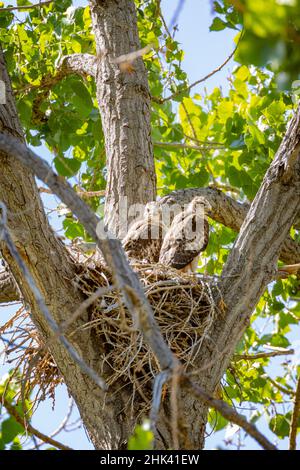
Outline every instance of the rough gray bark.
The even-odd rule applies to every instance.
[[[114,60],[122,55],[139,50],[140,46],[137,27],[135,7],[133,0],[91,0],[90,4],[93,27],[96,43],[98,59],[98,68],[96,76],[97,95],[105,138],[107,169],[106,203],[105,218],[109,229],[114,233],[122,238],[127,233],[121,230],[119,217],[120,209],[126,198],[127,206],[130,207],[135,204],[144,204],[156,198],[156,180],[151,137],[150,114],[150,96],[145,68],[141,58],[136,59],[133,64],[134,69],[131,73],[123,72]]]

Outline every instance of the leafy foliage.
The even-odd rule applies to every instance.
[[[5,403],[1,406],[0,417],[0,450],[22,450],[22,439],[26,432],[25,426],[16,421],[15,417],[7,413],[8,409],[4,414],[5,405],[7,403],[12,406],[13,406],[16,412],[20,417],[24,417],[25,412],[29,418],[30,414],[31,403],[26,399],[23,404],[21,401],[15,404],[15,395],[19,392],[19,388],[15,380],[10,376],[7,377],[3,377],[0,383],[0,395],[1,403]]]
[[[235,56],[236,64],[229,80],[229,90],[226,94],[218,87],[209,94],[194,94],[182,65],[184,52],[176,38],[176,28],[168,32],[160,8],[160,3],[155,0],[136,0],[141,46],[152,45],[153,49],[144,56],[152,98],[152,128],[159,192],[160,196],[176,189],[211,185],[222,189],[241,202],[252,201],[275,154],[294,106],[295,96],[291,83],[299,78],[300,62],[299,35],[299,0],[265,2],[253,0],[219,0],[213,2],[214,14],[210,31],[236,30],[238,46]],[[85,52],[95,54],[89,7],[73,7],[71,0],[64,0],[17,15],[11,12],[0,12],[0,38],[17,98],[18,110],[28,143],[33,146],[45,145],[53,156],[52,164],[60,175],[68,179],[76,187],[90,192],[105,189],[106,177],[104,140],[95,92],[95,84],[90,77],[83,79],[71,74],[47,90],[44,79],[55,76],[60,59],[68,54]],[[233,361],[224,377],[223,396],[230,404],[251,404],[254,411],[249,417],[254,421],[265,415],[270,431],[279,438],[287,436],[291,420],[291,405],[297,372],[297,359],[290,361],[285,358],[281,361],[263,358],[253,361],[245,360]],[[260,301],[247,331],[237,350],[238,354],[260,352],[267,347],[289,347],[295,343],[295,327],[299,327],[300,313],[298,281],[292,278],[272,284]],[[237,234],[222,225],[212,223],[213,231],[201,271],[211,274],[219,274]],[[12,417],[2,421],[0,447],[19,446],[18,434],[22,431]],[[139,426],[129,444],[130,449],[151,449],[152,436],[149,430]],[[63,223],[66,238],[87,239],[83,227],[69,215]],[[227,426],[228,422],[212,411],[210,418],[211,426],[217,431]],[[93,198],[88,201],[94,210],[99,210],[101,199]],[[294,227],[291,231],[292,238],[300,240],[299,230]],[[182,148],[170,146],[175,143],[182,143]]]
[[[262,67],[266,67],[276,74],[277,82],[282,89],[290,89],[293,80],[299,79],[300,51],[298,46],[300,35],[299,31],[300,25],[300,19],[299,15],[300,5],[299,0],[289,0],[283,1],[271,0],[264,2],[257,0],[223,0],[214,2],[214,9],[217,14],[211,26],[211,31],[218,31],[228,28],[244,28],[244,36],[235,58],[242,64],[251,64]]]
[[[144,421],[142,425],[137,425],[134,432],[133,436],[130,437],[128,444],[128,449],[131,450],[149,450],[153,449],[153,440],[154,438],[153,433],[150,429],[150,425],[149,421]]]

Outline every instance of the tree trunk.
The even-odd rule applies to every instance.
[[[140,49],[134,0],[92,0],[90,4],[93,28],[96,42],[98,65],[96,76],[97,97],[101,115],[106,147],[107,181],[105,211],[105,217],[109,230],[122,239],[127,233],[127,226],[126,222],[127,210],[135,204],[144,204],[156,198],[156,176],[153,155],[150,120],[151,107],[147,76],[144,64],[141,58],[136,59],[132,65],[134,69],[130,72],[122,71],[119,66],[114,60],[120,56]],[[129,223],[134,219],[129,216]]]
[[[8,210],[8,226],[14,242],[20,253],[55,320],[58,324],[66,320],[83,301],[83,297],[75,286],[76,268],[63,244],[54,234],[45,215],[34,177],[15,160],[11,160],[0,153],[1,166],[0,179],[0,200],[5,203]],[[52,337],[49,348],[62,375],[69,391],[75,400],[86,428],[92,441],[96,448],[117,449],[124,443],[129,431],[127,422],[122,416],[124,405],[124,400],[129,401],[125,391],[121,394],[116,390],[112,390],[113,399],[105,396],[96,384],[90,379],[70,357],[65,348],[53,335],[49,326],[41,312],[30,288],[22,276],[19,266],[12,257],[3,240],[0,244],[1,252],[20,289],[24,303],[30,312],[32,320],[44,341]],[[0,106],[0,132],[12,135],[23,141],[23,136],[17,114],[14,100],[1,49],[0,52],[0,72],[6,88],[6,104]],[[69,338],[73,345],[89,366],[99,373],[103,359],[101,346],[87,329]],[[86,312],[72,326],[72,330],[88,321],[88,313]]]

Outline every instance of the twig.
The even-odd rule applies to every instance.
[[[178,405],[180,376],[181,374],[180,365],[173,370],[171,380],[170,407],[171,405],[171,427],[172,439],[173,449],[179,449],[179,412]]]
[[[279,356],[290,355],[295,353],[294,349],[286,349],[284,350],[268,352],[264,352],[252,354],[245,354],[237,355],[239,354],[234,355],[233,359],[236,360],[254,360],[262,358],[266,358]]]
[[[49,444],[59,449],[64,450],[73,450],[73,449],[57,441],[51,437],[44,434],[39,431],[35,428],[20,415],[15,406],[14,406],[8,402],[2,394],[0,400],[10,415],[14,417],[16,421],[20,424],[31,434],[37,437],[44,442]]]
[[[76,193],[80,196],[85,198],[100,197],[105,195],[105,190],[93,191],[88,191],[76,190]],[[38,188],[40,193],[51,194],[52,196],[53,192],[48,188],[40,187]]]
[[[7,11],[20,10],[25,10],[42,7],[48,5],[54,1],[52,0],[46,0],[48,1],[41,2],[36,4],[20,6],[13,6],[0,8],[0,13],[3,12]]]
[[[0,208],[2,212],[0,219],[0,237],[6,244],[12,256],[17,263],[36,300],[41,312],[52,330],[55,333],[70,355],[74,360],[87,375],[95,381],[95,382],[101,389],[106,390],[107,386],[104,380],[89,367],[61,332],[59,326],[53,318],[46,305],[42,295],[22,258],[16,248],[7,227],[7,223],[6,206],[0,201]]]
[[[108,286],[104,287],[100,287],[86,299],[84,300],[70,317],[62,323],[61,323],[59,328],[61,333],[65,332],[69,326],[87,310],[97,299],[113,289],[113,286]]]
[[[171,30],[171,28],[175,27],[180,14],[185,2],[185,0],[179,0],[178,4],[172,18],[168,29]]]
[[[274,380],[270,377],[268,377],[268,381],[274,385],[278,390],[287,395],[294,396],[295,396],[295,394],[294,390],[288,388],[283,386]]]
[[[161,402],[162,390],[163,386],[167,381],[169,377],[169,373],[168,371],[164,371],[156,375],[154,382],[153,389],[153,396],[151,405],[150,416],[151,428],[155,433],[156,428],[156,424],[158,416],[160,406]]]
[[[299,375],[297,383],[297,385],[294,402],[294,407],[293,411],[289,437],[290,442],[289,447],[290,450],[296,450],[296,439],[298,426],[298,422],[300,415],[300,375]]]
[[[184,383],[191,389],[195,396],[196,396],[205,404],[217,410],[224,418],[233,423],[238,425],[252,437],[266,450],[277,450],[275,446],[258,430],[254,424],[248,422],[244,416],[238,413],[225,402],[221,400],[216,399],[211,396],[204,390],[199,386],[191,381],[186,375],[184,378],[185,379]]]
[[[202,151],[204,150],[213,148],[213,143],[212,145],[206,144],[208,145],[203,144],[203,146],[196,145],[183,143],[177,142],[155,142],[152,144],[156,147],[161,148],[167,148],[182,149],[186,149]],[[220,146],[217,147],[220,148]]]
[[[205,81],[209,78],[211,77],[224,68],[224,67],[233,57],[239,45],[242,36],[242,32],[241,34],[235,48],[222,64],[206,75],[200,79],[196,81],[187,87],[179,90],[177,91],[165,98],[162,98],[152,97],[153,101],[157,102],[161,104],[165,103],[167,101],[171,100],[175,97],[183,93],[190,92],[190,90],[199,84]]]

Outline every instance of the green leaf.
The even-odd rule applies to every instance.
[[[228,422],[228,420],[227,420],[218,412],[213,409],[211,409],[209,415],[209,424],[211,425],[215,432],[219,431],[223,429],[227,426]]]
[[[71,82],[71,87],[74,93],[71,99],[73,104],[75,105],[78,113],[83,119],[87,118],[91,112],[93,108],[93,103],[89,92],[83,82],[77,80]]]
[[[220,122],[225,123],[227,120],[228,119],[232,117],[233,113],[233,109],[234,105],[232,101],[225,101],[225,100],[221,102],[218,108],[218,113],[220,120]]]
[[[228,25],[227,23],[222,20],[218,17],[215,17],[209,29],[211,30],[209,31],[220,31],[225,29]]]
[[[203,167],[198,171],[194,171],[196,172],[192,174],[189,179],[189,183],[193,186],[203,187],[206,186],[209,181],[210,176],[206,169]]]
[[[68,177],[74,176],[79,170],[81,166],[81,162],[73,158],[66,158],[62,156],[58,156],[54,160],[55,167],[57,171],[61,176]]]
[[[237,170],[234,166],[230,166],[227,171],[227,175],[229,179],[230,184],[233,186],[237,187],[241,187],[241,176],[240,171]]]
[[[270,420],[269,425],[270,429],[279,437],[282,439],[288,436],[289,435],[290,425],[290,421],[287,417],[286,415],[278,414]]]
[[[153,443],[154,437],[149,425],[146,421],[143,425],[137,425],[134,432],[134,435],[129,438],[128,445],[128,450],[152,450],[153,448]]]
[[[6,444],[12,442],[17,435],[24,432],[24,427],[16,421],[13,417],[9,417],[9,418],[3,421],[1,426],[2,436],[2,441]]]
[[[65,236],[71,239],[78,238],[84,238],[85,234],[84,229],[82,225],[76,221],[68,219],[64,219],[63,226],[65,230]]]

